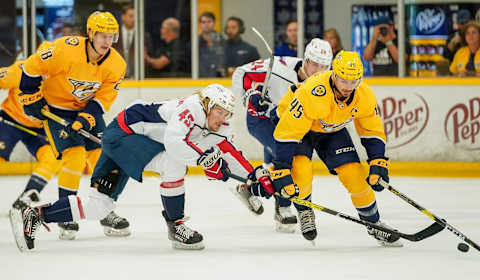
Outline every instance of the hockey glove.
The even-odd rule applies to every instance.
[[[91,183],[91,187],[95,188],[101,193],[105,194],[109,196],[115,191],[119,180],[119,170],[116,169],[111,171],[107,174],[102,177],[97,179]]]
[[[47,110],[48,110],[48,108],[47,103],[42,94],[39,90],[38,92],[31,94],[27,94],[23,93],[19,94],[19,99],[21,104],[23,104],[23,108],[26,115],[33,117],[39,120],[46,120],[47,118],[41,113],[41,109],[43,108]]]
[[[75,120],[71,125],[71,129],[75,131],[82,129],[89,131],[91,131],[96,124],[96,121],[94,116],[88,113],[83,112],[79,112]]]
[[[249,181],[251,181],[247,183],[250,185],[253,192],[256,196],[260,196],[268,198],[275,192],[272,182],[270,178],[270,174],[268,170],[262,166],[259,166],[247,176]]]
[[[370,164],[369,175],[366,179],[368,184],[372,187],[372,189],[378,192],[383,190],[385,188],[379,184],[379,180],[380,178],[384,180],[384,181],[388,183],[389,182],[388,169],[388,161],[384,159],[373,159],[375,160],[371,160],[369,164]]]
[[[205,175],[211,179],[221,180],[225,182],[229,179],[230,170],[229,171],[227,162],[222,158],[222,152],[218,149],[212,147],[204,152],[197,161],[197,164],[201,166],[205,170]]]
[[[287,199],[299,196],[299,190],[298,186],[294,183],[292,178],[290,169],[288,165],[284,164],[275,164],[275,170],[270,170],[271,177],[275,191],[279,193],[283,197]]]
[[[248,100],[248,106],[247,110],[249,114],[255,117],[263,118],[267,118],[269,116],[269,112],[271,111],[274,106],[272,104],[270,99],[269,98],[263,99],[261,95],[261,92],[257,90],[252,88],[253,89],[249,89],[246,93]]]

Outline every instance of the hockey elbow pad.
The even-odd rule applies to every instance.
[[[45,109],[48,110],[47,102],[44,98],[42,93],[40,91],[30,94],[22,93],[18,95],[21,104],[23,104],[24,113],[29,116],[33,117],[39,120],[46,120],[47,118],[41,113],[41,109]]]

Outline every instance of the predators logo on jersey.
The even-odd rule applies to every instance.
[[[69,78],[68,77],[68,81],[72,84],[73,88],[73,89],[71,93],[81,101],[86,101],[94,97],[95,92],[100,88],[101,84],[100,82],[82,81]]]

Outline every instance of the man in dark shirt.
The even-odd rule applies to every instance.
[[[160,47],[156,49],[151,57],[146,52],[145,57],[145,61],[148,66],[148,77],[186,77],[185,44],[179,39],[180,23],[176,18],[167,18],[162,22],[161,31],[161,35],[162,39]]]
[[[228,38],[225,44],[225,64],[227,68],[228,76],[231,76],[235,70],[236,67],[246,64],[246,63],[260,59],[259,53],[255,47],[242,40],[240,35],[244,33],[245,29],[243,21],[239,18],[235,17],[229,17],[226,23],[225,32]]]
[[[365,48],[364,53],[364,59],[368,61],[372,61],[373,63],[374,76],[398,76],[398,65],[399,57],[397,45],[398,45],[398,41],[392,20],[386,16],[382,16],[377,19],[375,27],[373,32],[372,39]],[[407,52],[408,48],[406,48]]]

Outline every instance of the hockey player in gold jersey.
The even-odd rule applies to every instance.
[[[363,66],[359,56],[356,52],[341,51],[333,61],[333,71],[315,74],[299,87],[293,86],[280,102],[276,112],[280,118],[274,133],[277,155],[271,175],[276,190],[286,197],[298,196],[303,199],[311,200],[311,185],[313,177],[311,172],[303,172],[303,165],[307,166],[314,149],[332,174],[337,175],[350,194],[352,202],[361,219],[374,223],[385,224],[381,222],[373,189],[379,191],[383,189],[378,183],[379,177],[388,182],[388,159],[385,155],[385,147],[386,139],[381,120],[376,109],[377,101],[374,93],[366,83],[362,82]],[[345,126],[352,121],[367,152],[370,169],[368,176],[362,167],[353,142]],[[299,215],[303,236],[311,241],[316,237],[315,216],[311,209],[304,207]],[[381,232],[370,228],[368,232],[383,246],[402,246],[400,242],[389,243],[382,236]]]
[[[24,109],[26,114],[43,121],[45,130],[51,145],[57,157],[62,159],[62,167],[59,173],[58,183],[60,197],[75,195],[78,189],[81,175],[88,160],[93,167],[100,154],[100,145],[82,137],[77,131],[83,129],[95,135],[99,135],[105,128],[103,114],[108,111],[117,96],[118,87],[125,74],[126,64],[122,57],[111,45],[118,40],[118,23],[110,12],[97,12],[91,14],[87,21],[87,27],[88,37],[73,36],[59,38],[49,47],[40,49],[26,60],[23,69],[20,86],[22,92],[19,97],[24,105]],[[78,224],[58,224],[61,228],[60,239],[73,239],[78,228]],[[67,120],[72,124],[66,127],[46,118],[41,112],[42,108],[50,111]],[[110,221],[119,221],[114,217],[109,217]]]
[[[24,114],[22,105],[18,99],[20,78],[22,74],[22,69],[23,61],[17,61],[9,67],[0,68],[0,88],[9,91],[7,98],[1,103],[0,117],[2,120],[0,123],[0,164],[9,160],[12,152],[17,143],[21,141],[32,155],[37,159],[38,163],[34,169],[30,178],[25,188],[19,198],[14,202],[13,207],[21,208],[32,202],[38,202],[40,198],[39,194],[51,178],[58,170],[60,166],[60,162],[56,160],[51,148],[46,140],[44,140],[45,135],[42,127],[42,123],[38,120],[33,120]],[[24,130],[21,130],[22,126],[32,132],[28,133]],[[35,132],[38,136],[34,136]]]

